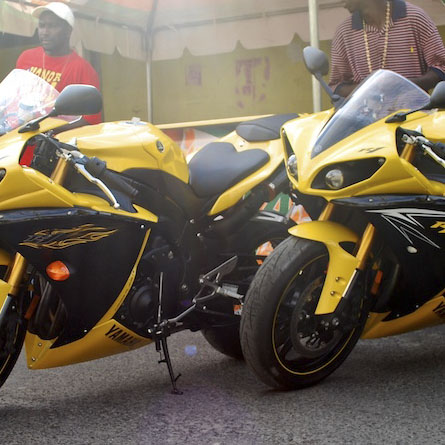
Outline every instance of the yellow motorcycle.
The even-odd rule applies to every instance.
[[[323,84],[336,108],[311,115],[283,124],[282,135],[287,170],[292,184],[313,220],[290,229],[291,236],[273,251],[258,271],[247,294],[241,321],[241,343],[246,361],[261,380],[272,388],[295,389],[315,384],[333,372],[349,355],[359,338],[374,338],[398,334],[442,323],[445,315],[445,147],[444,142],[445,108],[445,82],[439,83],[431,96],[406,79],[391,71],[379,70],[371,75],[343,102],[327,87],[322,78],[328,71],[328,60],[322,51],[309,47],[304,50],[305,65]]]
[[[174,392],[178,391],[167,344],[168,336],[183,329],[201,330],[210,344],[225,355],[240,358],[239,323],[242,303],[249,284],[265,255],[259,255],[257,248],[267,243],[270,250],[288,235],[289,219],[279,213],[261,210],[263,203],[289,188],[281,147],[280,126],[294,115],[281,115],[246,123],[220,141],[205,146],[187,164],[180,148],[155,126],[136,119],[84,127],[57,133],[68,122],[75,122],[75,116],[98,113],[102,103],[100,93],[91,86],[71,85],[59,94],[43,80],[26,71],[14,70],[0,85],[0,386],[6,381],[25,342],[28,368],[38,369],[67,365],[128,351],[154,342],[163,362],[167,364]]]

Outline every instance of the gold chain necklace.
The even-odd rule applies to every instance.
[[[388,44],[389,36],[390,14],[390,3],[391,2],[387,1],[386,13],[385,28],[385,38],[383,50],[381,69],[385,67],[387,55]],[[364,18],[362,21],[363,25],[364,38],[366,54],[369,73],[372,73],[372,66],[370,53],[367,33],[366,31]]]

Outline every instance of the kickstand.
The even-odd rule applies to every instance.
[[[173,388],[172,393],[179,395],[184,393],[177,388],[176,382],[182,374],[178,374],[175,378],[168,348],[167,339],[169,335],[168,322],[162,320],[162,308],[163,276],[163,272],[161,272],[159,282],[159,297],[158,306],[157,323],[154,331],[155,335],[156,350],[159,352],[161,357],[158,363],[166,363],[168,370],[171,382]]]
[[[176,383],[179,378],[182,374],[179,374],[175,377],[168,349],[167,341],[166,336],[163,335],[161,338],[156,341],[156,350],[161,354],[161,358],[157,363],[166,363],[168,370],[172,386],[172,394],[181,395],[184,393],[178,389]],[[163,358],[162,356],[163,353]]]

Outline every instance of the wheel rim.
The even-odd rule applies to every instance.
[[[314,317],[314,312],[317,306],[325,278],[328,262],[328,255],[321,255],[302,266],[289,282],[281,297],[273,318],[272,340],[273,350],[276,358],[282,367],[292,374],[305,375],[316,373],[326,367],[335,360],[347,345],[355,330],[345,333],[331,326],[327,330],[320,322],[320,317]]]

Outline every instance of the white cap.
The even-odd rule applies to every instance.
[[[60,18],[65,21],[73,28],[75,20],[73,13],[69,6],[63,3],[59,2],[52,2],[45,6],[38,7],[32,12],[32,16],[39,18],[42,13],[46,11],[50,11]]]

